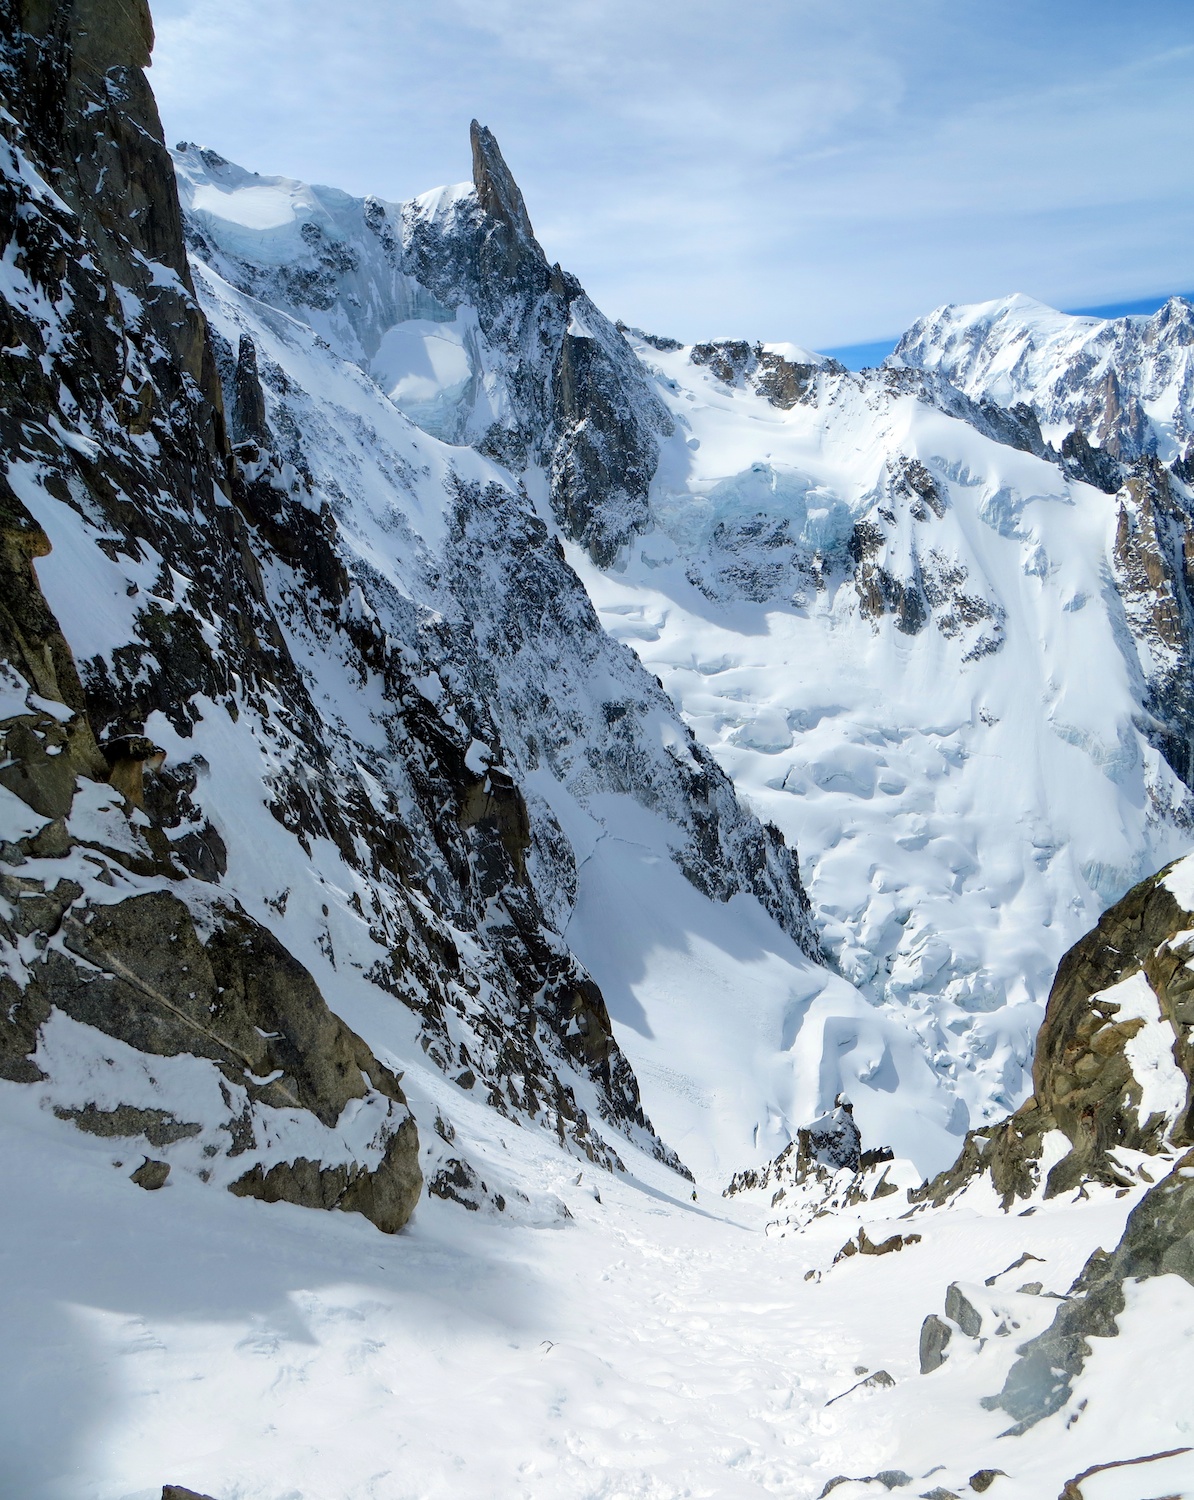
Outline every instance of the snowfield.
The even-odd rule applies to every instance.
[[[238,1200],[180,1176],[152,1195],[132,1186],[116,1143],[89,1139],[35,1107],[29,1090],[2,1084],[5,1229],[0,1265],[8,1383],[3,1415],[3,1492],[27,1500],[156,1500],[165,1481],[228,1500],[453,1500],[461,1495],[553,1500],[580,1497],[817,1496],[835,1476],[902,1476],[895,1493],[960,1492],[979,1469],[1005,1469],[994,1492],[1011,1500],[1053,1500],[1065,1479],[1093,1464],[1194,1444],[1187,1394],[1194,1371],[1194,1289],[1170,1275],[1131,1288],[1119,1338],[1100,1341],[1066,1408],[1021,1438],[999,1438],[1009,1419],[977,1403],[1000,1386],[1017,1344],[1043,1327],[1094,1245],[1113,1246],[1138,1195],[1095,1190],[1092,1202],[1037,1204],[1032,1216],[1004,1215],[976,1188],[976,1202],[903,1221],[882,1211],[904,1195],[830,1214],[788,1235],[765,1202],[723,1198],[702,1182],[696,1202],[675,1176],[636,1154],[626,1180],[586,1170],[479,1106],[458,1122],[529,1189],[567,1204],[570,1216],[535,1225],[533,1208],[504,1221],[425,1198],[407,1232],[390,1240],[360,1218]],[[918,1329],[955,1279],[985,1316],[983,1339],[955,1335],[944,1367],[918,1374]],[[1083,1492],[1096,1500],[1127,1500],[1194,1489],[1194,1454],[1137,1473],[1110,1471]],[[875,1242],[898,1230],[923,1236],[896,1255],[831,1262],[861,1220]],[[888,1493],[876,1480],[834,1487],[845,1500]],[[1004,1275],[1025,1251],[1039,1258]],[[893,1383],[861,1384],[882,1369]]]
[[[1115,497],[1066,478],[1052,462],[1008,447],[870,375],[833,377],[818,400],[779,412],[754,391],[693,366],[688,349],[662,353],[637,341],[678,422],[651,492],[656,530],[634,542],[614,569],[598,570],[577,546],[567,548],[607,627],[656,673],[758,814],[775,822],[797,850],[825,943],[846,977],[873,1001],[909,1014],[969,1123],[983,1123],[1020,1103],[1033,1040],[1058,959],[1112,899],[1188,847],[1183,785],[1139,730],[1140,662],[1124,645],[1122,609],[1107,582],[1120,507]],[[852,577],[832,571],[856,524],[883,509],[893,453],[920,461],[934,482],[943,514],[890,511],[908,571],[961,580],[974,623],[955,629],[947,616],[908,634],[865,616]],[[798,564],[826,558],[823,578]],[[766,575],[778,558],[786,566],[781,583]]]

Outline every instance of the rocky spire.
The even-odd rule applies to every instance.
[[[486,212],[513,230],[521,237],[534,243],[534,234],[521,192],[513,178],[492,132],[474,119],[470,126],[474,184],[479,202]]]

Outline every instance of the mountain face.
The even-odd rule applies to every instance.
[[[490,135],[473,129],[475,182],[395,206],[251,174],[189,144],[175,154],[192,262],[231,390],[243,334],[254,343],[275,431],[303,433],[278,451],[329,496],[374,460],[315,433],[323,387],[276,344],[279,312],[315,331],[337,361],[367,378],[424,431],[499,457],[560,540],[609,634],[633,647],[749,802],[800,850],[822,944],[877,1017],[900,1027],[877,1040],[852,1001],[832,1024],[842,1087],[862,1097],[862,1117],[892,1069],[906,1091],[933,1095],[946,1136],[1013,1106],[1023,1095],[1033,1038],[1057,960],[1110,899],[1183,848],[1189,831],[1191,606],[1183,537],[1189,496],[1180,474],[1146,457],[1134,469],[1081,433],[1055,447],[1030,404],[962,388],[939,369],[904,366],[854,375],[797,347],[726,341],[689,346],[608,323],[559,268],[548,269],[521,198]],[[588,889],[610,901],[602,848],[583,868],[574,937],[586,945]],[[598,939],[584,953],[605,992],[626,995],[625,964]],[[532,715],[522,694],[503,724],[512,745]],[[876,1109],[863,1131],[886,1139],[900,1127]],[[813,1110],[830,1109],[835,1094],[822,1083]],[[474,591],[463,612],[485,611],[485,590]]]
[[[605,624],[658,672],[698,733],[756,807],[796,845],[824,942],[845,975],[874,1003],[912,1013],[936,1066],[972,1119],[997,1117],[1023,1095],[1022,1075],[1057,961],[1107,903],[1189,843],[1191,583],[1187,555],[1191,493],[1178,472],[1148,457],[1122,470],[1110,495],[1043,439],[1034,415],[963,394],[935,371],[892,369],[854,374],[810,366],[800,400],[777,408],[745,363],[716,371],[693,350],[660,351],[636,344],[672,410],[678,433],[665,442],[651,502],[656,530],[630,542],[616,569],[598,570],[576,557]]]
[[[1019,1201],[1051,1200],[1098,1183],[1125,1194],[1138,1173],[1153,1185],[1133,1209],[1118,1246],[1092,1254],[1049,1327],[1021,1347],[1000,1391],[984,1404],[1010,1414],[1021,1432],[1065,1406],[1091,1351],[1089,1337],[1113,1338],[1126,1305],[1125,1283],[1173,1274],[1194,1285],[1194,1160],[1190,1093],[1194,1062],[1190,1041],[1193,979],[1188,958],[1194,902],[1194,862],[1188,857],[1141,883],[1103,914],[1096,927],[1063,957],[1036,1046],[1033,1094],[1007,1122],[970,1135],[956,1165],[911,1196],[922,1201],[955,1202],[986,1181],[1000,1194],[1005,1211]]]
[[[389,637],[403,639],[425,672],[468,688],[492,720],[508,773],[526,796],[534,849],[526,864],[546,911],[601,986],[635,1071],[652,1074],[650,1116],[686,1161],[728,1177],[744,1157],[783,1146],[799,1123],[853,1090],[865,1129],[940,1164],[953,1155],[970,1115],[928,1059],[915,1025],[820,970],[796,967],[765,924],[709,923],[690,891],[724,902],[750,894],[811,960],[822,955],[787,845],[737,808],[724,775],[660,689],[592,614],[596,569],[624,570],[629,547],[657,522],[648,491],[627,486],[638,469],[656,475],[687,420],[640,350],[666,354],[670,342],[618,331],[558,268],[548,269],[495,144],[479,127],[473,132],[476,182],[394,206],[252,174],[185,143],[174,154],[193,270],[226,387],[233,437],[242,462],[296,476],[327,514],[349,573]],[[791,410],[814,374],[840,368],[796,349],[704,346],[695,359],[749,381],[769,410]],[[451,506],[418,473],[427,453],[448,453],[458,474],[479,452],[504,459],[483,483],[453,484]],[[888,1107],[888,1072],[898,1069],[923,1118]],[[643,879],[662,854],[687,876],[688,888]],[[756,954],[745,1010],[741,962]],[[263,506],[281,519],[276,478]],[[728,1113],[714,1131],[706,1099]],[[720,1060],[738,1057],[732,1081]]]
[[[9,65],[16,102],[11,178],[25,224],[54,224],[59,260],[24,261],[10,300],[38,325],[8,346],[53,348],[63,376],[34,395],[13,365],[12,513],[41,532],[14,555],[14,577],[77,687],[49,686],[11,649],[18,718],[24,682],[83,718],[62,720],[74,770],[120,792],[135,842],[153,841],[150,877],[208,913],[211,887],[276,940],[414,1092],[430,1127],[470,1093],[611,1166],[624,1140],[718,1177],[766,1160],[847,1092],[868,1146],[887,1145],[934,1171],[951,1160],[967,1128],[1018,1104],[1055,962],[1111,898],[1184,847],[1190,820],[1192,639],[1183,468],[1102,445],[1101,429],[1055,446],[1033,404],[926,354],[858,375],[793,345],[680,344],[610,323],[536,241],[527,208],[490,132],[473,124],[473,181],[397,205],[252,173],[186,142],[173,154],[179,216],[147,90],[145,17],[120,31],[73,11],[72,29],[42,36],[27,17]],[[125,94],[104,99],[125,159],[119,180],[85,149],[89,47],[119,55]],[[496,1175],[473,1169],[463,1143],[423,1145],[428,1171],[447,1193]],[[51,54],[65,91],[52,112],[29,92]],[[988,346],[1019,336],[997,317],[983,325]],[[1157,343],[1141,338],[1118,353],[1124,371]],[[146,194],[146,212],[123,223],[127,192]],[[77,306],[114,308],[96,334]],[[67,306],[61,276],[92,277]],[[44,465],[23,461],[36,430]],[[1160,331],[1178,347],[1178,313]]]
[[[1025,404],[1064,453],[1068,442],[1072,454],[1088,446],[1125,463],[1151,454],[1167,464],[1190,459],[1194,411],[1194,307],[1183,297],[1171,297],[1155,315],[1103,319],[1063,314],[1020,294],[997,301],[966,306],[943,306],[913,325],[902,337],[887,365],[941,373],[951,384],[975,400],[988,400],[1008,409]]]
[[[13,115],[6,125],[5,566],[5,1076],[35,1088],[49,1110],[95,1134],[140,1138],[161,1162],[263,1197],[362,1209],[390,1230],[410,1215],[422,1170],[432,1193],[499,1208],[519,1195],[457,1142],[451,1112],[473,1098],[607,1168],[631,1142],[684,1173],[683,1160],[654,1132],[602,992],[570,946],[580,869],[607,840],[633,878],[670,891],[689,927],[709,929],[725,987],[742,916],[776,972],[756,1042],[774,1071],[788,1011],[827,991],[848,1007],[863,1003],[824,969],[793,852],[747,811],[656,681],[606,633],[531,494],[487,454],[534,453],[554,505],[597,556],[643,521],[638,459],[670,424],[630,348],[566,276],[547,266],[492,138],[474,132],[476,187],[399,211],[293,187],[302,211],[290,243],[266,214],[261,265],[229,253],[189,264],[161,130],[143,75],[151,36],[146,11],[74,7],[54,21],[14,11],[3,64]],[[363,364],[402,372],[404,338],[428,352],[444,328],[480,359],[454,447],[416,427]],[[776,1103],[764,1139],[816,1104],[807,1059],[778,1058],[784,1080],[748,1081],[733,1102],[736,1153]],[[210,193],[246,192],[261,216],[283,192],[200,157]],[[583,915],[592,949],[625,949],[598,900]],[[643,942],[683,939],[637,901]],[[173,1074],[152,1058],[206,1059]],[[189,237],[207,245],[193,192]]]
[[[548,263],[532,232],[523,201],[490,132],[472,123],[474,184],[442,189],[400,206],[248,173],[208,151],[183,146],[176,157],[191,249],[225,280],[258,301],[288,311],[369,374],[391,401],[427,431],[451,444],[468,444],[520,472],[531,462],[546,474],[554,516],[601,563],[611,562],[626,536],[647,525],[646,496],[657,460],[656,438],[672,430],[668,415],[619,333],[591,303],[574,277]]]

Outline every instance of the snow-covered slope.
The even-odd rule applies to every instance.
[[[770,404],[742,377],[728,383],[681,351],[638,345],[677,421],[651,492],[654,533],[630,544],[616,569],[599,571],[574,554],[608,629],[633,644],[755,806],[796,844],[825,940],[848,977],[876,1001],[913,1010],[929,1051],[977,1119],[1014,1103],[1056,960],[1107,903],[1189,841],[1185,753],[1165,755],[1154,686],[1175,656],[1186,662],[1190,618],[1179,557],[1168,641],[1149,636],[1126,551],[1159,496],[1184,516],[1187,492],[1163,473],[1138,479],[1117,498],[1069,478],[1056,463],[999,442],[942,409],[933,387],[910,387],[899,373],[815,374],[804,397],[785,411]]]
[[[224,1500],[399,1500],[418,1495],[925,1495],[1057,1493],[1101,1500],[1191,1489],[1187,1392],[1194,1269],[1189,1112],[1189,860],[1136,888],[1062,962],[1040,1036],[1033,1097],[1011,1118],[962,1134],[1018,1095],[1051,957],[1142,864],[1183,843],[1192,756],[1187,471],[1044,442],[1033,411],[965,394],[935,370],[853,375],[792,345],[679,344],[612,325],[543,253],[493,136],[473,127],[473,183],[394,206],[248,173],[193,147],[178,154],[188,241],[145,72],[152,32],[145,4],[63,3],[7,8],[0,49],[0,1025],[0,1321],[4,1328],[0,1492],[51,1500],[192,1500],[174,1481]],[[780,833],[745,806],[747,797],[808,847],[814,902]],[[823,966],[822,937],[856,984]]]
[[[9,123],[5,162],[15,246],[4,284],[13,333],[4,351],[6,502],[4,853],[4,1074],[73,1129],[133,1133],[160,1153],[153,1168],[312,1205],[354,1207],[400,1123],[407,1167],[402,1215],[376,1213],[392,1229],[415,1204],[414,1117],[426,1190],[475,1208],[537,1215],[505,1168],[453,1121],[476,1095],[513,1128],[538,1127],[564,1152],[613,1170],[633,1147],[713,1182],[770,1157],[847,1088],[866,1132],[930,1170],[953,1157],[965,1122],[902,1016],[880,1014],[823,963],[792,850],[739,803],[728,779],[636,656],[605,633],[552,528],[559,522],[601,562],[648,523],[647,484],[673,420],[631,347],[541,251],[492,137],[474,131],[474,186],[396,208],[258,178],[194,151],[181,162],[196,258],[189,269],[155,114],[140,71],[149,34],[132,11],[114,32],[53,32],[8,60],[23,118]],[[407,370],[396,350],[414,322],[463,327],[473,318],[477,381],[454,398],[475,447],[424,431],[391,398]],[[333,1140],[282,1128],[306,1062],[280,994],[354,1028],[337,1053],[351,1080],[308,1101],[326,1129],[361,1090],[352,1069],[386,1081],[374,1122]],[[59,87],[63,136],[45,135],[32,80],[44,73]],[[204,1084],[152,1059],[214,1049]],[[102,88],[116,37],[123,93]],[[456,377],[428,356],[429,380]],[[120,219],[136,192],[148,211]]]
[[[646,1165],[638,1183],[592,1174],[472,1103],[462,1124],[474,1136],[491,1120],[490,1144],[529,1193],[566,1202],[572,1217],[545,1228],[481,1218],[429,1198],[399,1240],[387,1241],[361,1220],[225,1199],[186,1179],[151,1197],[111,1172],[109,1141],[71,1157],[52,1136],[53,1121],[3,1096],[0,1187],[11,1218],[0,1248],[0,1300],[11,1379],[0,1421],[5,1492],[32,1500],[158,1500],[165,1481],[220,1500],[393,1500],[487,1496],[566,1500],[590,1493],[649,1500],[705,1493],[733,1500],[817,1500],[831,1480],[843,1500],[971,1493],[969,1476],[998,1469],[993,1494],[1012,1500],[1054,1500],[1065,1480],[1090,1466],[1188,1445],[1194,1289],[1172,1274],[1127,1287],[1119,1338],[1100,1338],[1066,1408],[1018,1439],[1000,1438],[1010,1419],[978,1404],[1000,1388],[1019,1343],[1044,1329],[1093,1246],[1113,1247],[1142,1192],[1092,1188],[1090,1203],[1038,1202],[1027,1219],[975,1202],[903,1222],[904,1194],[824,1215],[800,1235],[764,1232],[776,1214],[762,1203],[675,1194],[673,1175]],[[919,1374],[918,1331],[958,1279],[983,1321],[978,1338],[955,1329],[942,1368]],[[1138,1486],[1082,1490],[1092,1500],[1191,1493],[1190,1454],[1120,1474]],[[875,1243],[914,1231],[921,1238],[897,1254],[833,1259],[861,1226]]]
[[[557,529],[610,634],[633,647],[752,805],[800,851],[821,938],[847,978],[877,1008],[861,1030],[849,1004],[831,1027],[853,1092],[864,1078],[895,1106],[866,1122],[893,1132],[917,1065],[870,1030],[894,1017],[935,1076],[951,1130],[995,1116],[1021,1099],[1041,1006],[1058,958],[1109,901],[1188,843],[1190,611],[1179,535],[1189,496],[1178,477],[1146,466],[1118,496],[1084,482],[1041,435],[1017,388],[959,390],[936,369],[853,374],[791,346],[719,342],[690,347],[608,324],[559,268],[547,269],[517,190],[488,133],[473,131],[479,189],[446,188],[399,207],[250,175],[193,146],[175,156],[202,296],[230,343],[274,308],[304,322],[427,430],[501,454]],[[568,933],[609,996],[635,1064],[662,1079],[675,1068],[676,1036],[654,1051],[641,1043],[643,999],[659,982],[590,928],[588,891],[600,889],[603,912],[635,886],[602,843],[581,867],[579,902]],[[609,476],[627,465],[599,444],[574,459],[595,410],[654,474],[645,494],[610,493]],[[1180,308],[1155,326],[1179,346]],[[1143,334],[1119,360],[1139,374]],[[308,437],[301,445],[311,465],[330,447]],[[285,352],[269,350],[267,369],[291,370]],[[581,396],[571,371],[600,372]],[[644,906],[631,894],[625,919],[630,930]],[[225,278],[243,294],[231,320]]]
[[[626,457],[593,438],[598,407],[620,443],[651,443],[651,467],[673,422],[633,349],[558,269],[550,270],[512,207],[508,224],[480,210],[480,193],[454,189],[397,208],[255,177],[193,147],[175,157],[190,231],[197,288],[223,359],[235,437],[252,445],[254,422],[334,519],[339,552],[388,638],[403,638],[428,671],[483,700],[502,747],[503,767],[526,795],[534,846],[527,865],[548,915],[600,986],[653,1123],[693,1171],[725,1180],[745,1162],[766,1160],[844,1089],[853,1096],[868,1140],[885,1140],[927,1169],[951,1158],[969,1119],[902,1014],[875,1012],[861,994],[807,959],[819,951],[785,847],[737,809],[714,762],[677,717],[671,699],[603,632],[551,533],[559,523],[582,543],[573,561],[589,568],[650,522],[612,478]],[[434,411],[396,409],[397,351],[424,337],[432,297],[441,328],[470,326],[470,379],[463,385],[429,358],[419,378],[440,381]],[[517,447],[524,484],[549,524],[511,494],[509,477],[460,446],[445,448],[410,423],[412,416],[507,457]],[[510,296],[499,299],[480,271],[505,235]],[[551,450],[514,442],[542,408],[555,414]],[[443,479],[425,480],[428,464],[451,463],[467,480],[444,511]],[[237,396],[249,360],[260,386],[261,416]],[[506,172],[492,145],[477,174]],[[775,352],[767,368],[777,378],[796,368]],[[319,236],[300,227],[330,202]],[[547,334],[527,350],[528,325]],[[390,351],[379,382],[376,349]],[[431,294],[417,277],[439,278]]]
[[[970,305],[946,305],[918,321],[903,336],[887,364],[942,372],[950,382],[975,399],[985,397],[1006,407],[1025,402],[1035,413],[1046,435],[1058,446],[1077,428],[1094,445],[1125,461],[1150,453],[1167,463],[1189,456],[1194,432],[1194,308],[1186,298],[1173,296],[1156,314],[1105,319],[1063,314],[1020,293],[1000,300]]]

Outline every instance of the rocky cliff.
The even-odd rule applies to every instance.
[[[1186,1035],[1193,1017],[1187,997],[1194,983],[1185,953],[1192,928],[1185,860],[1144,881],[1103,914],[1095,928],[1066,954],[1058,969],[1035,1048],[1032,1095],[1009,1120],[970,1134],[958,1163],[923,1188],[918,1197],[942,1203],[977,1176],[988,1173],[1007,1208],[1042,1188],[1046,1199],[1096,1180],[1114,1187],[1128,1186],[1136,1165],[1125,1166],[1116,1153],[1172,1156],[1175,1149],[1191,1145],[1188,1093],[1194,1062]]]
[[[176,154],[191,249],[238,290],[313,325],[340,352],[369,371],[404,410],[436,436],[475,447],[518,472],[535,463],[546,475],[552,512],[564,530],[603,564],[612,562],[629,537],[648,525],[647,494],[658,460],[658,442],[673,426],[626,343],[570,274],[548,262],[533,232],[524,201],[490,130],[472,122],[473,182],[396,205],[269,178],[266,183],[294,206],[289,233],[247,234],[225,213],[233,194],[253,177],[211,152],[183,142]],[[438,333],[444,385],[410,378],[404,359],[413,342]]]
[[[328,1008],[310,973],[219,885],[226,863],[223,841],[195,803],[196,765],[162,768],[163,752],[139,731],[155,709],[188,736],[203,698],[228,710],[271,694],[298,716],[308,712],[266,604],[247,529],[230,496],[237,484],[214,359],[187,267],[168,156],[144,73],[153,34],[144,5],[7,6],[3,20],[5,285],[0,432],[4,586],[0,625],[4,680],[2,794],[5,800],[2,1041],[3,1076],[39,1087],[56,1114],[88,1131],[163,1155],[142,1185],[159,1187],[174,1164],[245,1194],[359,1210],[390,1232],[406,1223],[421,1187],[416,1130],[397,1078]],[[84,631],[70,642],[41,590],[34,561],[50,554],[55,513],[77,518],[76,596]],[[104,663],[75,668],[104,632],[105,592],[122,568],[142,581],[125,585],[130,632]]]
[[[359,1210],[390,1231],[407,1221],[425,1173],[430,1191],[474,1209],[508,1202],[451,1126],[453,1097],[547,1131],[566,1150],[613,1169],[627,1140],[682,1171],[682,1162],[654,1133],[601,992],[567,945],[578,868],[612,808],[635,807],[703,900],[751,894],[810,956],[820,955],[793,853],[745,810],[655,680],[607,636],[533,499],[487,453],[542,466],[554,515],[597,556],[610,557],[639,524],[657,438],[669,425],[624,340],[537,246],[523,203],[489,132],[474,127],[474,189],[397,212],[370,199],[350,207],[377,259],[364,270],[314,207],[296,229],[304,257],[273,274],[212,247],[194,211],[186,235],[208,257],[197,299],[171,163],[145,76],[153,34],[145,4],[12,4],[4,12],[4,349],[0,355],[3,655],[3,1076],[30,1085],[59,1119],[114,1140],[122,1161],[152,1152],[154,1184],[175,1168],[253,1196]],[[386,297],[445,322],[467,295],[475,346],[503,352],[501,388],[478,371],[475,405],[452,448],[416,428],[360,362],[382,354]],[[400,1074],[418,1059],[421,1146]],[[233,169],[201,152],[192,157],[216,186]],[[329,335],[352,343],[353,361],[332,352]]]

